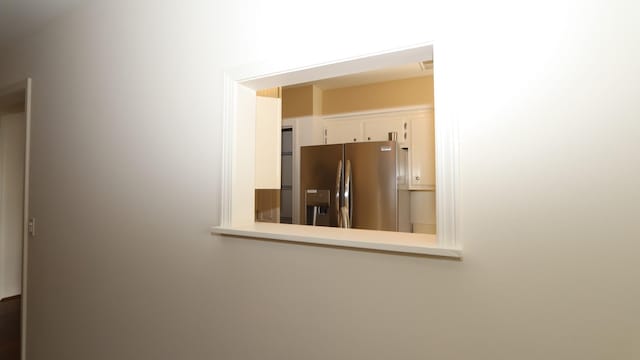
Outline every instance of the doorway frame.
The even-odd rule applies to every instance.
[[[26,344],[27,322],[27,299],[28,293],[27,289],[28,279],[28,260],[29,238],[30,231],[29,226],[30,221],[29,214],[29,202],[30,196],[29,192],[30,176],[30,160],[31,138],[31,120],[32,78],[25,78],[27,79],[12,84],[0,87],[0,98],[6,96],[24,91],[25,134],[24,172],[23,209],[22,253],[21,298],[21,319],[20,342],[20,354],[22,360],[26,360]]]

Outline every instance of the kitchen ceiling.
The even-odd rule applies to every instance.
[[[74,7],[89,0],[0,0],[0,49],[6,48],[37,31],[56,17],[61,15],[70,10]]]

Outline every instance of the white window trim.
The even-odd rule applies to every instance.
[[[224,74],[224,90],[221,199],[220,225],[212,227],[211,232],[216,234],[314,244],[460,258],[462,254],[462,248],[457,236],[457,202],[459,190],[457,119],[437,115],[435,124],[436,142],[436,173],[437,235],[400,233],[364,230],[323,228],[300,225],[254,223],[255,117],[255,91],[259,89],[296,84],[331,77],[424,60],[426,54],[430,55],[433,48],[430,43],[344,60],[338,60],[322,64],[302,67],[274,68],[261,64],[228,71]]]

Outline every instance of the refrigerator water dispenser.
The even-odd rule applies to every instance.
[[[307,189],[305,192],[305,207],[306,211],[305,224],[316,226],[330,226],[330,218],[329,214],[330,208],[330,190],[326,189],[321,190],[317,189]]]

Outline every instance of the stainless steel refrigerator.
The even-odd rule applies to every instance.
[[[301,147],[300,178],[300,215],[301,223],[309,225],[392,231],[410,232],[409,213],[409,194],[406,184],[407,151],[398,147],[396,141],[385,141],[309,146]]]

